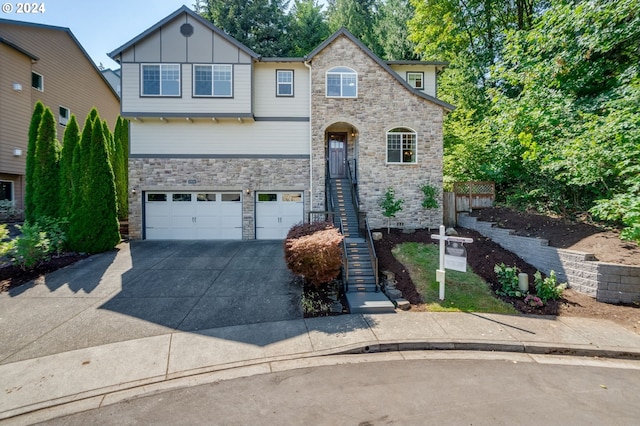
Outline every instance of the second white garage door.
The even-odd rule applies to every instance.
[[[145,220],[146,239],[242,239],[242,194],[238,192],[199,192],[195,193],[185,192],[146,192],[145,197]]]
[[[294,225],[303,222],[304,208],[302,192],[258,192],[256,195],[256,239],[284,239],[290,228]]]

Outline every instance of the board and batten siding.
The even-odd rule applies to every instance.
[[[141,97],[141,63],[122,63],[122,116],[134,116],[138,113],[166,114],[200,114],[205,113],[213,115],[218,114],[251,114],[251,88],[252,84],[251,71],[252,66],[248,64],[233,64],[233,97],[229,98],[217,97],[193,97],[193,64],[181,64],[181,97]]]
[[[301,121],[294,122],[266,121],[247,122],[243,123],[219,121],[218,123],[204,122],[183,123],[169,120],[169,123],[142,123],[130,122],[130,138],[131,142],[130,157],[159,155],[163,156],[180,155],[206,156],[225,155],[249,156],[262,155],[268,156],[291,155],[309,155],[309,122]]]
[[[303,63],[296,62],[280,63],[263,62],[255,64],[254,69],[254,85],[255,89],[254,104],[254,112],[257,117],[310,117],[309,70]],[[277,96],[276,70],[293,70],[294,76],[294,96]]]
[[[249,64],[252,60],[249,55],[230,42],[201,23],[193,19],[184,13],[161,27],[151,34],[135,44],[122,53],[122,62],[183,63],[221,63],[234,64],[238,63]],[[180,33],[180,27],[186,23],[191,24],[194,30],[192,36],[186,37]]]
[[[424,92],[430,96],[437,97],[436,67],[433,65],[392,65],[391,67],[405,82],[407,78],[407,72],[424,72]]]

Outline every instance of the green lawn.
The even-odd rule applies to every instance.
[[[439,301],[439,284],[436,280],[435,272],[439,264],[439,245],[414,243],[402,243],[393,249],[392,253],[407,269],[418,291],[424,298],[428,311],[443,312],[483,312],[513,314],[518,312],[510,305],[505,303],[494,296],[489,286],[482,278],[471,272],[446,271],[445,294],[445,300]]]

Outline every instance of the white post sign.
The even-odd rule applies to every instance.
[[[438,235],[431,235],[432,239],[439,239],[439,268],[436,272],[436,279],[439,283],[439,299],[444,301],[445,295],[445,270],[448,269],[459,271],[466,272],[466,249],[463,243],[472,243],[474,239],[462,237],[448,236],[445,233],[445,227],[441,224]]]

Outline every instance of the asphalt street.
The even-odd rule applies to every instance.
[[[640,416],[640,364],[636,361],[516,354],[494,354],[474,352],[416,352],[412,361],[378,361],[375,357],[335,358],[335,365],[290,370],[219,382],[161,393],[49,421],[46,425],[137,425],[142,424],[165,425],[392,425],[605,425],[636,425]]]

